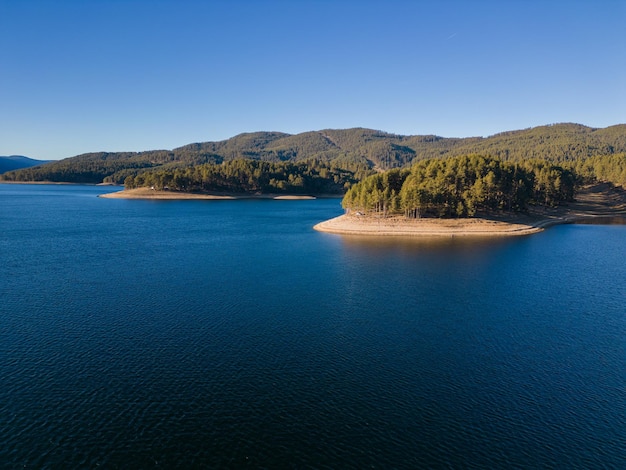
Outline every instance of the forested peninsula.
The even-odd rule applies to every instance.
[[[557,165],[544,160],[534,159],[506,162],[496,158],[477,155],[424,160],[415,164],[409,169],[396,169],[370,176],[350,188],[341,202],[347,214],[314,226],[317,230],[345,234],[390,235],[444,235],[448,236],[495,235],[523,235],[539,231],[548,226],[580,220],[616,216],[626,217],[626,192],[623,188],[626,174],[626,154],[594,158]]]

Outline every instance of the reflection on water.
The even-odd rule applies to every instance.
[[[402,237],[396,236],[382,237],[366,236],[342,235],[342,243],[347,247],[360,247],[374,249],[379,248],[383,249],[396,248],[403,248],[408,250],[421,251],[436,251],[493,249],[494,246],[501,246],[511,242],[512,237]]]
[[[537,233],[520,236],[406,236],[376,236],[366,235],[362,236],[356,235],[334,235],[341,238],[341,244],[347,248],[365,249],[369,252],[396,250],[411,252],[449,253],[453,252],[460,253],[487,253],[509,245],[517,243],[525,238],[537,236]],[[572,225],[580,224],[585,225],[626,225],[626,216],[599,216],[592,218],[576,221]]]

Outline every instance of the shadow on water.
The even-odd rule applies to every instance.
[[[575,224],[592,225],[626,225],[626,216],[599,216],[594,218],[582,219],[575,222]]]

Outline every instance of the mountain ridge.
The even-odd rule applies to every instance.
[[[32,158],[20,155],[11,155],[9,156],[0,156],[0,174],[10,171],[21,169],[44,164],[51,161],[37,160]]]
[[[504,131],[487,137],[443,137],[435,135],[404,135],[360,127],[345,129],[325,129],[292,134],[274,131],[262,131],[242,133],[225,140],[190,143],[170,150],[151,150],[139,152],[91,152],[48,163],[36,169],[24,169],[4,174],[1,178],[7,180],[30,181],[60,181],[90,183],[108,182],[122,183],[126,177],[155,169],[175,169],[209,163],[218,164],[235,159],[246,159],[273,162],[296,162],[315,161],[349,169],[364,168],[383,170],[408,166],[419,160],[473,154],[489,155],[505,160],[541,158],[556,162],[575,161],[597,155],[612,155],[626,152],[626,124],[618,124],[603,128],[596,128],[574,123],[558,123],[517,130]]]

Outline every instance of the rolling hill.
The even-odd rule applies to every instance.
[[[49,161],[38,160],[23,156],[13,156],[0,156],[0,174],[10,171],[31,167],[43,164]]]
[[[46,164],[40,167],[17,170],[0,175],[0,179],[18,181],[46,181],[92,183],[109,182],[122,184],[126,177],[157,169],[173,169],[243,159],[272,162],[300,162],[315,161],[346,169],[366,168],[380,170],[404,167],[423,159],[475,154],[490,155],[507,161],[531,158],[541,158],[556,162],[575,161],[598,155],[612,155],[626,152],[626,123],[605,128],[593,128],[578,124],[564,123],[504,132],[487,137],[449,138],[432,135],[404,136],[363,128],[311,131],[293,135],[279,132],[264,132],[244,133],[223,141],[194,143],[170,150],[156,150],[140,152],[107,152],[89,153]]]

